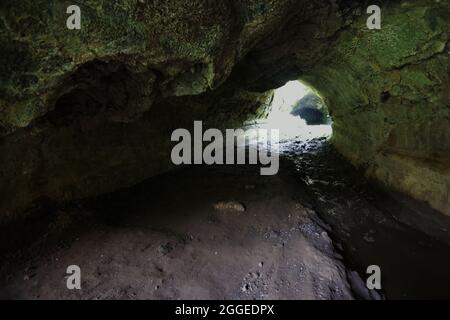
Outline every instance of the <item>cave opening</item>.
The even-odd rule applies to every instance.
[[[332,134],[332,119],[327,106],[323,98],[313,88],[298,80],[293,80],[286,83],[273,91],[273,97],[270,106],[270,110],[264,118],[258,120],[258,127],[263,128],[278,129],[280,134],[280,140],[285,141],[300,138],[304,140],[324,137],[329,138]]]

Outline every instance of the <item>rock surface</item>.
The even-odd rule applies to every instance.
[[[82,5],[82,28],[78,31],[66,30],[68,1],[47,1],[3,0],[0,5],[0,163],[0,222],[43,204],[67,201],[103,193],[134,184],[150,176],[169,169],[170,133],[174,128],[189,127],[193,120],[200,119],[216,127],[236,126],[267,111],[271,90],[293,79],[300,79],[312,85],[325,99],[334,121],[334,146],[355,164],[366,169],[366,174],[390,187],[424,201],[445,214],[450,215],[450,98],[449,94],[450,52],[448,47],[450,7],[449,1],[418,0],[389,3],[382,7],[383,21],[381,30],[367,30],[366,2],[268,0],[200,1],[158,0],[84,1]]]
[[[271,176],[260,180],[259,171],[255,166],[224,166],[217,168],[197,166],[171,172],[153,178],[132,188],[99,198],[76,208],[68,208],[66,214],[59,212],[57,221],[44,226],[46,237],[32,241],[32,245],[17,251],[5,260],[0,252],[0,298],[5,299],[208,299],[260,300],[271,299],[354,299],[353,292],[347,280],[347,270],[326,232],[318,223],[317,218],[300,203],[299,189],[291,177]],[[245,214],[217,211],[212,207],[223,197],[240,200],[248,206]],[[76,263],[82,270],[82,290],[67,290],[66,265]],[[246,190],[245,184],[257,180],[258,190]],[[175,192],[177,201],[172,200]]]

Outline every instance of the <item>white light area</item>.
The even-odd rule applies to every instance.
[[[307,140],[322,137],[329,137],[332,133],[332,129],[331,125],[307,125],[305,121],[299,117],[291,115],[291,112],[294,106],[306,95],[311,92],[311,89],[299,81],[290,81],[280,88],[275,90],[274,97],[272,104],[272,108],[270,113],[266,119],[260,120],[255,124],[246,128],[278,129],[280,136],[280,142],[288,140],[298,139]],[[256,142],[256,137],[249,142],[249,145],[254,145]]]
[[[310,93],[310,89],[299,81],[291,81],[286,83],[283,87],[275,90],[274,97],[272,105],[272,110],[268,117],[269,121],[275,122],[287,119],[286,115],[290,115],[292,108],[306,95]]]

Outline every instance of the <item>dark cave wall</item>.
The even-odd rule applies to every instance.
[[[7,1],[0,2],[0,63],[2,67],[0,87],[0,184],[0,221],[16,217],[20,213],[54,202],[59,203],[107,192],[131,185],[170,168],[171,134],[175,128],[192,128],[194,120],[203,120],[206,125],[220,128],[240,126],[245,120],[260,116],[266,111],[272,93],[253,93],[234,86],[232,82],[223,85],[236,61],[248,48],[245,42],[253,42],[277,25],[286,11],[288,1],[274,2],[260,13],[259,2],[187,1],[79,1],[82,12],[82,30],[70,31],[65,28],[67,16],[66,9],[73,2],[63,1]]]
[[[326,99],[334,120],[334,146],[356,165],[366,169],[367,175],[395,189],[424,201],[444,213],[450,214],[449,190],[450,184],[449,26],[450,4],[445,1],[386,2],[383,6],[383,26],[381,30],[368,30],[365,25],[367,3],[343,1],[282,1],[260,0],[232,1],[137,1],[79,1],[82,12],[82,29],[76,32],[65,29],[67,1],[5,1],[0,4],[0,136],[0,221],[49,201],[63,202],[106,192],[130,185],[170,168],[170,135],[173,129],[181,127],[191,128],[193,120],[199,119],[219,128],[239,126],[244,120],[263,114],[272,90],[290,80],[299,78],[313,86]]]
[[[143,89],[137,84],[126,87],[124,83],[130,83],[134,77],[120,70],[123,74],[108,75],[109,81],[100,76],[100,82],[92,80],[86,89],[78,88],[62,97],[57,103],[55,109],[33,123],[27,128],[18,130],[3,140],[0,146],[0,175],[2,182],[0,189],[0,221],[7,221],[16,217],[18,213],[31,212],[53,205],[102,194],[133,185],[147,178],[174,168],[170,158],[171,150],[175,143],[170,140],[173,129],[185,128],[193,132],[193,121],[201,119],[205,127],[222,128],[236,128],[249,119],[263,116],[270,104],[273,92],[261,93],[253,93],[235,88],[221,88],[213,93],[197,96],[156,99],[149,110],[142,114],[139,119],[131,121],[127,109],[117,111],[114,107],[116,103],[125,105],[121,98],[134,96]],[[142,106],[133,100],[128,102],[129,110],[133,111]],[[111,88],[98,91],[99,87],[106,86]]]
[[[379,32],[371,32],[365,29],[362,21],[353,25],[339,36],[336,49],[329,58],[333,63],[324,63],[304,77],[328,98],[334,116],[334,133],[333,142],[337,149],[357,165],[365,167],[367,175],[397,190],[427,202],[433,207],[445,213],[450,214],[450,79],[450,49],[448,45],[450,26],[448,1],[447,8],[422,5],[413,3],[389,10],[384,17],[384,28]]]
[[[450,103],[449,82],[450,68],[449,27],[450,2],[411,1],[407,2],[392,2],[382,7],[382,30],[367,30],[366,23],[365,7],[355,4],[350,8],[340,10],[331,6],[327,8],[322,16],[316,16],[298,25],[288,24],[279,37],[270,39],[253,50],[236,71],[235,78],[241,80],[243,87],[262,91],[289,79],[298,78],[315,88],[326,100],[333,118],[333,143],[338,150],[356,165],[365,169],[367,176],[381,182],[391,188],[427,202],[434,208],[446,214],[450,214]],[[302,20],[294,18],[295,22]]]

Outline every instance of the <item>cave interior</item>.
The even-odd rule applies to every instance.
[[[0,298],[12,299],[371,299],[449,298],[450,264],[450,2],[429,0],[377,1],[382,14],[380,28],[368,28],[370,1],[325,0],[135,1],[85,0],[80,4],[81,28],[70,31],[66,26],[68,1],[50,0],[2,0],[0,8]],[[205,129],[278,129],[277,153],[280,159],[278,174],[262,177],[258,166],[250,163],[223,165],[177,165],[171,160],[173,131],[182,128],[192,132],[194,121],[201,121]],[[70,264],[79,265],[83,273],[82,290],[68,290],[63,274]],[[382,287],[366,288],[367,267],[377,265],[382,273]]]

